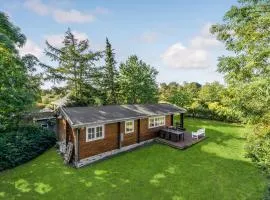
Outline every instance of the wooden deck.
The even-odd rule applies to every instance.
[[[185,139],[177,142],[175,142],[168,140],[160,138],[156,138],[155,141],[158,143],[164,144],[170,146],[174,148],[181,149],[185,149],[197,143],[198,143],[203,140],[207,138],[205,137],[201,137],[197,140],[198,139],[193,139],[191,133],[190,133],[186,131],[185,130],[184,138]]]

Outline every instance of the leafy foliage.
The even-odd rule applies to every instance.
[[[25,36],[21,33],[19,28],[15,27],[4,13],[0,12],[0,72],[1,70],[0,77],[0,129],[4,129],[8,127],[16,125],[18,121],[21,114],[32,106],[37,97],[40,83],[40,80],[32,73],[34,69],[34,62],[38,62],[34,56],[28,55],[21,59],[16,48],[18,46],[22,46],[26,40]]]
[[[224,74],[229,86],[233,92],[232,98],[236,106],[235,108],[243,112],[245,119],[257,122],[270,111],[266,108],[270,105],[270,90],[269,86],[270,82],[270,49],[269,45],[270,37],[270,28],[266,28],[270,26],[270,12],[269,1],[260,0],[256,1],[250,0],[241,0],[239,6],[234,6],[224,15],[224,23],[213,25],[211,30],[213,34],[216,34],[218,39],[223,42],[228,50],[233,52],[235,54],[228,56],[219,57],[218,70]]]
[[[56,140],[55,137],[55,133],[43,128],[35,126],[23,126],[18,129],[12,130],[8,132],[0,132],[0,171],[6,169],[11,168],[28,161],[39,155],[46,150],[54,145]]]
[[[24,45],[26,41],[26,38],[24,34],[22,34],[19,28],[15,26],[10,22],[8,17],[5,13],[1,12],[0,13],[0,46],[3,48],[8,49],[14,53],[17,53],[17,51],[16,47],[18,46],[20,47]]]
[[[270,172],[270,133],[269,135],[270,113],[269,109],[270,101],[270,48],[269,44],[270,38],[270,8],[269,1],[261,0],[241,0],[237,6],[232,6],[230,10],[226,12],[223,24],[217,24],[212,26],[211,32],[217,35],[217,39],[223,42],[228,50],[234,53],[233,55],[219,57],[218,70],[224,74],[229,86],[231,90],[231,101],[234,103],[235,109],[240,111],[246,122],[259,123],[253,133],[249,137],[247,148],[248,156],[266,171]]]
[[[148,65],[137,57],[134,55],[129,57],[125,63],[121,63],[120,66],[119,77],[120,93],[121,103],[132,104],[156,103],[158,99],[158,89],[156,81],[156,76],[158,73],[155,68]]]
[[[217,34],[217,38],[225,44],[227,50],[234,52],[236,55],[220,57],[218,66],[220,72],[224,73],[228,81],[240,81],[247,82],[252,80],[257,77],[269,77],[270,73],[269,63],[270,47],[269,49],[270,32],[269,28],[270,24],[270,10],[269,1],[261,0],[241,0],[239,6],[232,6],[230,10],[224,15],[224,24],[219,24],[213,25],[211,31],[215,34]]]
[[[185,83],[182,85],[174,82],[168,83],[170,84],[163,83],[160,85],[159,92],[161,101],[165,101],[186,108],[188,112],[187,114],[193,117],[197,117],[211,119],[220,120],[224,121],[237,122],[241,120],[241,113],[233,108],[233,105],[228,98],[230,93],[230,91],[222,85],[217,82],[209,83],[204,84],[206,85],[201,85],[197,83]]]
[[[253,161],[257,163],[259,167],[260,167],[264,170],[268,171],[269,174],[270,172],[270,126],[265,126],[257,125],[254,130],[254,134],[250,134],[248,138],[248,142],[246,147],[247,151],[247,156],[251,158]]]
[[[69,28],[66,33],[62,48],[57,48],[46,42],[47,48],[45,49],[46,55],[50,57],[52,61],[57,61],[60,66],[54,67],[45,64],[41,64],[46,70],[46,79],[66,83],[66,88],[68,88],[70,93],[68,106],[104,105],[113,104],[121,104],[126,103],[130,104],[137,103],[141,104],[146,103],[155,103],[158,99],[158,90],[156,80],[157,71],[134,55],[129,57],[126,62],[120,64],[119,71],[117,70],[114,51],[108,39],[106,37],[105,61],[105,65],[101,67],[95,65],[96,61],[100,61],[99,59],[103,56],[103,52],[93,52],[89,50],[89,44],[88,40],[78,41],[72,33]],[[48,104],[52,98],[44,95],[42,103]]]

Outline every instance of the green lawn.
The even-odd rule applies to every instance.
[[[195,130],[201,127],[206,127],[206,133],[209,138],[183,151],[157,144],[144,147],[109,159],[80,169],[76,169],[69,167],[63,165],[60,156],[56,153],[55,149],[51,149],[36,159],[17,168],[0,173],[0,199],[108,199],[171,199],[175,200],[194,199],[203,199],[207,200],[212,199],[226,199],[230,200],[237,199],[250,199],[252,200],[261,199],[264,193],[266,185],[266,180],[258,169],[253,166],[250,161],[244,158],[244,137],[247,129],[243,127],[214,121],[198,120],[187,119],[185,122],[188,130]]]

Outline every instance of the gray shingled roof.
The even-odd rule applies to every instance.
[[[95,124],[104,123],[110,123],[130,119],[142,118],[150,116],[161,115],[175,113],[182,113],[186,112],[186,110],[170,104],[147,104],[143,105],[137,104],[132,105],[112,105],[92,107],[61,107],[62,112],[65,116],[69,122],[71,126],[75,127],[78,126]]]

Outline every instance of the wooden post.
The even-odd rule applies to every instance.
[[[138,119],[137,122],[137,143],[140,143],[140,119]]]
[[[174,115],[172,113],[170,117],[171,117],[171,126],[175,125],[174,124],[174,117],[173,119]]]
[[[77,148],[78,158],[77,158],[79,162],[80,158],[80,129],[81,131],[80,127],[78,130],[77,137]]]
[[[116,123],[118,124],[118,147],[120,150],[121,146],[121,122]]]
[[[180,128],[182,128],[183,130],[184,126],[184,113],[180,113]]]

